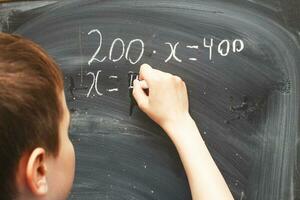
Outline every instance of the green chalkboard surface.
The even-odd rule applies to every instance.
[[[76,149],[76,178],[69,199],[147,200],[151,199],[172,200],[187,200],[192,198],[185,173],[175,148],[163,131],[136,107],[129,117],[128,71],[138,71],[141,63],[148,63],[156,68],[181,76],[187,84],[190,99],[190,110],[213,157],[225,178],[236,200],[288,200],[299,199],[298,150],[300,75],[300,52],[299,43],[300,31],[299,0],[265,0],[150,0],[136,0],[90,1],[66,0],[64,1],[31,1],[4,3],[0,4],[0,31],[19,34],[31,39],[42,46],[57,62],[64,72],[66,97],[72,116],[72,125],[70,129],[70,135]]]

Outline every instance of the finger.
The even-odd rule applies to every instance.
[[[148,97],[144,91],[141,85],[140,80],[139,82],[136,78],[133,83],[134,85],[133,89],[133,93],[132,93],[138,105],[143,111],[147,109],[148,105]]]
[[[153,76],[153,69],[150,65],[146,64],[142,64],[144,65],[141,65],[139,75],[139,79],[142,80],[151,80],[151,79]]]
[[[167,72],[162,71],[157,69],[153,69],[153,70],[157,75],[158,76],[170,76],[173,75]]]
[[[146,81],[145,80],[141,80],[140,83],[140,84],[143,90],[144,89],[149,89],[149,87]]]

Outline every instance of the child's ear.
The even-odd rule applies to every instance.
[[[31,190],[32,194],[40,196],[45,195],[48,191],[47,173],[46,158],[46,153],[44,149],[42,148],[35,148],[29,156],[29,157],[26,168],[26,180],[29,188],[27,189]]]

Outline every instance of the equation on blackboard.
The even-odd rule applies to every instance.
[[[104,36],[99,29],[93,29],[88,32],[88,36],[96,35],[95,42],[97,42],[97,47],[95,51],[87,63],[89,67],[94,63],[102,63],[108,61],[115,63],[123,59],[127,60],[130,64],[134,65],[140,62],[144,55],[146,46],[143,40],[138,38],[131,39],[127,45],[122,38],[117,38],[113,40],[111,44],[108,52],[102,52],[101,49],[103,44]],[[213,55],[216,54],[224,57],[230,54],[230,53],[235,54],[239,53],[243,51],[245,47],[245,45],[242,39],[233,39],[235,40],[224,39],[217,43],[213,38],[205,38],[198,44],[183,44],[179,41],[172,43],[167,41],[161,44],[169,47],[169,55],[163,60],[166,64],[173,59],[177,62],[181,63],[185,60],[177,54],[177,49],[181,48],[185,48],[191,51],[196,51],[202,48],[207,48],[209,52],[208,59],[212,60]],[[86,75],[92,77],[92,82],[85,97],[89,97],[93,89],[99,97],[104,94],[98,89],[99,75],[103,70],[98,70],[95,72],[89,71]],[[188,57],[187,60],[193,62],[197,62],[199,58],[195,57]],[[133,54],[131,50],[133,47],[138,49],[139,55],[131,55]],[[119,88],[111,88],[106,90],[109,92],[115,92],[119,91]],[[159,51],[156,49],[151,50],[152,55],[159,54]],[[116,79],[119,77],[114,75],[109,75],[108,79]],[[216,49],[216,52],[213,52],[213,49]],[[114,52],[117,50],[118,54]]]

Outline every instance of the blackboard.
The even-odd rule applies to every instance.
[[[265,0],[202,0],[164,0],[138,1],[134,0],[92,1],[68,0],[64,1],[37,1],[4,3],[0,4],[0,31],[20,34],[38,43],[54,57],[64,73],[66,98],[72,114],[72,123],[70,135],[75,147],[77,164],[75,181],[69,199],[107,199],[111,200],[130,199],[139,199],[186,200],[191,198],[186,176],[175,148],[163,131],[144,114],[136,108],[130,117],[127,81],[127,71],[137,71],[142,63],[148,63],[156,68],[181,76],[187,84],[190,100],[190,110],[212,155],[230,187],[235,199],[280,200],[300,198],[298,164],[299,158],[298,141],[300,75],[299,44],[300,31],[299,0]]]

